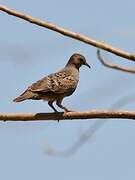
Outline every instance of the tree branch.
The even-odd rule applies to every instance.
[[[53,31],[55,31],[61,34],[69,37],[83,42],[98,48],[105,50],[114,54],[130,60],[135,61],[135,54],[133,54],[129,53],[117,48],[112,47],[112,46],[102,42],[98,41],[95,40],[91,38],[81,34],[74,32],[68,30],[60,27],[54,24],[46,22],[25,14],[19,12],[8,8],[4,6],[0,5],[0,10],[5,12],[9,14],[10,15],[12,15],[27,21],[34,24],[47,28]]]
[[[101,63],[105,66],[109,68],[115,69],[118,70],[125,72],[126,72],[130,73],[135,74],[135,69],[131,68],[123,67],[119,65],[113,64],[115,63],[112,64],[108,63],[106,58],[101,56],[101,53],[99,49],[97,49],[97,56]]]
[[[130,119],[135,120],[135,111],[112,111],[90,110],[92,111],[78,112],[71,112],[65,113],[61,112],[57,113],[0,113],[0,120],[3,121],[31,121],[48,120],[70,120],[75,119],[73,120],[86,119],[93,119],[97,118],[104,119],[108,118],[109,119],[113,118],[118,119],[116,118],[125,119]]]

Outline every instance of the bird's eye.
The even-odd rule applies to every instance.
[[[82,58],[80,58],[80,62],[83,63],[84,61],[84,59]]]

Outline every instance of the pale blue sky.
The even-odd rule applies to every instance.
[[[44,145],[47,140],[54,148],[61,151],[68,148],[80,137],[78,136],[97,121],[62,121],[59,123],[53,121],[49,122],[12,122],[0,123],[0,179],[5,180],[28,180],[47,179],[51,180],[56,179],[72,180],[77,179],[94,180],[135,179],[135,158],[134,154],[135,150],[135,145],[134,141],[135,133],[135,122],[127,120],[128,121],[110,121],[106,123],[74,154],[68,157],[56,157],[47,155],[44,151]],[[0,98],[1,102],[0,109],[1,112],[46,112],[51,111],[46,102],[38,101],[29,101],[18,104],[13,103],[12,99],[17,96],[27,88],[30,84],[44,76],[59,69],[64,66],[68,58],[75,52],[81,53],[84,55],[91,66],[91,71],[87,68],[82,68],[80,74],[80,80],[78,88],[72,96],[64,100],[64,104],[74,110],[103,109],[108,109],[119,100],[129,95],[133,95],[132,102],[121,108],[128,110],[134,110],[135,95],[134,90],[135,86],[134,83],[135,75],[128,74],[108,69],[102,66],[97,59],[96,54],[96,49],[81,42],[76,41],[46,29],[31,24],[24,21],[0,12],[0,74],[1,89]],[[5,5],[43,20],[54,23],[66,28],[89,36],[98,40],[105,41],[117,47],[120,47],[131,52],[135,52],[134,48],[135,30],[134,18],[135,16],[135,2],[132,0],[126,1],[118,0],[109,1],[105,0],[99,1],[91,1],[87,0],[83,1],[71,0],[66,1],[60,0],[19,1],[1,0],[0,4]],[[135,68],[134,63],[122,59],[108,53],[103,53],[109,58],[114,61],[123,65],[130,65]]]

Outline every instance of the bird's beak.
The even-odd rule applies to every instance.
[[[86,62],[87,63],[83,64],[90,68],[92,67]]]

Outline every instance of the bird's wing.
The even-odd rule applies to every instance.
[[[69,73],[65,71],[61,71],[63,72],[58,72],[50,75],[40,80],[35,83],[30,87],[29,88],[31,91],[39,93],[52,92],[60,94],[67,93],[75,90],[78,81],[74,78],[73,74]]]
[[[75,90],[76,86],[77,86],[77,82],[73,74],[66,71],[62,71],[62,72],[55,73],[51,78],[50,76],[49,85],[49,89],[55,93],[59,93],[59,94],[63,93],[67,93],[72,91]]]
[[[29,90],[33,92],[38,92],[36,93],[41,92],[48,92],[49,90],[47,80],[48,82],[47,77],[45,77],[43,78],[40,80],[39,80],[31,85],[31,86],[28,87],[28,91]]]

